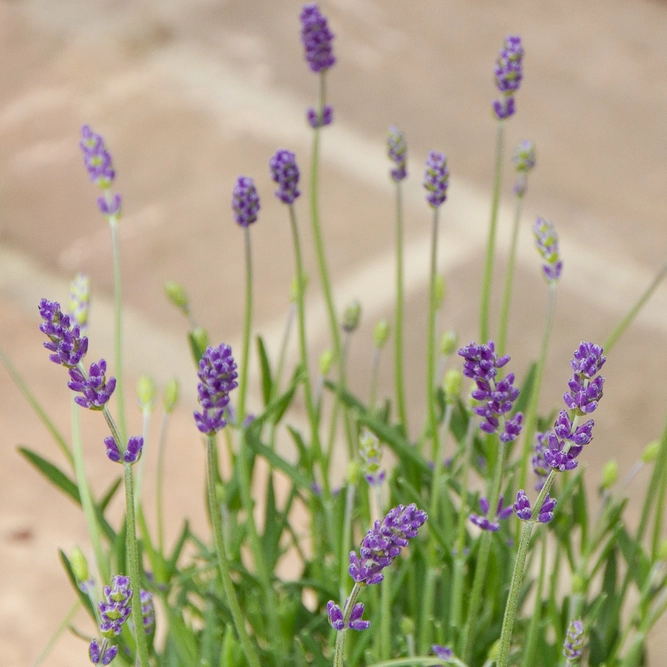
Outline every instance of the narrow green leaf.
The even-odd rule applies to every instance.
[[[256,340],[258,353],[260,364],[261,378],[262,392],[264,405],[265,407],[269,404],[272,394],[273,386],[273,382],[270,365],[264,342],[261,336],[257,336]]]
[[[103,512],[105,511],[109,503],[115,495],[122,482],[122,477],[118,477],[111,485],[109,488],[98,502],[99,509]]]
[[[80,601],[91,617],[94,621],[96,620],[95,613],[90,598],[81,591],[79,587],[70,562],[67,556],[63,551],[59,549],[59,554],[61,562],[72,585]]]
[[[50,481],[56,488],[58,488],[80,505],[81,503],[77,484],[54,464],[45,459],[35,452],[21,445],[18,449],[19,453]]]
[[[284,472],[297,487],[303,489],[310,489],[311,484],[310,480],[301,473],[291,464],[281,457],[268,447],[260,442],[254,429],[248,429],[246,436],[246,442],[256,454],[265,458],[270,465]]]

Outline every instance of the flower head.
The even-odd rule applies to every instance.
[[[567,666],[569,667],[579,660],[583,652],[583,635],[584,631],[582,621],[580,620],[574,620],[569,625],[563,647],[563,653],[567,660]]]
[[[89,125],[84,125],[81,129],[81,140],[79,144],[83,154],[84,162],[89,174],[91,181],[103,189],[106,189],[110,187],[115,178],[115,172],[113,168],[111,155],[107,150],[101,135],[95,133]]]
[[[364,608],[364,603],[357,603],[351,611],[349,621],[345,624],[343,611],[332,601],[327,602],[327,611],[330,622],[332,626],[337,632],[348,628],[361,631],[370,627],[370,621],[362,619]],[[347,610],[348,599],[345,606]]]
[[[269,164],[273,181],[278,184],[279,188],[275,192],[276,196],[284,203],[291,205],[301,192],[297,188],[300,175],[295,156],[293,152],[283,149],[279,149],[271,159]]]
[[[497,119],[502,120],[510,117],[515,111],[514,93],[518,90],[523,76],[522,63],[524,52],[519,36],[510,35],[506,37],[503,49],[499,53],[494,70],[496,85],[502,96],[499,100],[493,101],[493,109]]]
[[[515,377],[512,372],[496,383],[496,377],[499,369],[506,365],[510,358],[506,355],[499,358],[495,352],[494,342],[490,340],[487,344],[479,345],[472,343],[460,349],[457,353],[464,358],[463,372],[465,376],[474,380],[477,387],[471,394],[472,398],[482,403],[472,410],[485,419],[480,424],[480,428],[487,433],[496,433],[499,429],[501,417],[504,422],[503,430],[500,435],[500,439],[505,443],[513,441],[521,433],[523,413],[517,413],[511,418],[505,419],[504,415],[510,412],[519,394],[519,389],[513,386]]]
[[[85,275],[79,272],[70,285],[70,290],[68,308],[71,319],[79,325],[81,332],[86,333],[88,326],[88,318],[90,302],[90,279]]]
[[[333,122],[333,108],[330,104],[325,104],[320,114],[313,107],[309,107],[307,111],[307,120],[309,125],[314,129],[329,125]]]
[[[408,544],[409,540],[417,536],[418,530],[426,521],[428,517],[424,510],[419,510],[415,504],[407,506],[400,505],[390,510],[382,522],[377,520],[362,542],[359,555],[354,551],[350,553],[350,560],[349,573],[355,582],[370,585],[378,583],[383,580],[382,570],[393,562],[393,561]]]
[[[233,191],[232,202],[232,207],[234,214],[235,221],[241,226],[245,228],[257,220],[257,215],[260,208],[260,203],[258,194],[253,179],[249,177],[239,176]]]
[[[83,394],[74,398],[77,404],[84,408],[94,410],[102,410],[113,394],[116,384],[116,379],[113,377],[106,378],[106,369],[107,367],[105,359],[100,359],[100,361],[91,363],[88,373],[83,372],[78,368],[70,368],[69,372],[70,378],[68,386],[71,390]]]
[[[140,590],[141,614],[145,634],[150,634],[155,627],[155,613],[152,593],[144,590]]]
[[[232,355],[231,347],[223,343],[216,347],[209,346],[199,362],[198,376],[200,381],[198,385],[198,398],[202,411],[194,413],[196,425],[201,432],[211,436],[227,424],[223,416],[224,410],[230,400],[229,394],[237,385],[236,379],[238,375],[236,371],[237,367]]]
[[[142,436],[133,436],[129,438],[126,448],[121,454],[118,444],[113,436],[107,436],[104,440],[107,457],[114,462],[123,462],[129,464],[133,464],[141,458],[144,441]]]
[[[515,503],[513,509],[519,519],[525,521],[531,520],[533,514],[530,502],[525,492],[521,489],[517,494],[517,498]],[[537,520],[541,523],[549,523],[554,517],[554,510],[557,503],[556,499],[551,498],[549,494],[547,494],[539,510]]]
[[[558,236],[552,223],[544,218],[538,217],[534,225],[534,234],[537,248],[540,254],[545,261],[543,268],[544,273],[547,279],[551,283],[556,281],[561,277],[563,263],[560,258],[558,242]]]
[[[426,198],[432,208],[438,208],[446,200],[449,178],[446,156],[442,153],[431,151],[426,162],[424,181],[424,186],[428,193]]]
[[[568,409],[574,410],[576,414],[585,415],[592,413],[596,408],[603,394],[604,377],[596,375],[606,361],[602,347],[594,344],[582,342],[574,354],[571,365],[575,373],[568,383],[570,391],[564,394],[563,398]]]
[[[524,197],[527,185],[527,175],[534,167],[536,163],[535,144],[531,141],[523,139],[517,145],[512,159],[517,173],[517,180],[514,187],[514,192],[519,197]]]
[[[49,359],[55,363],[71,368],[76,367],[86,354],[88,347],[88,338],[82,335],[79,325],[73,325],[69,316],[63,314],[59,303],[41,299],[39,306],[39,311],[43,321],[39,328],[50,340],[44,343],[44,347],[52,352]]]
[[[359,441],[359,452],[362,462],[361,468],[365,478],[369,485],[374,486],[381,486],[385,479],[385,471],[380,468],[382,457],[382,448],[377,437],[369,431],[364,429]]]
[[[324,72],[334,65],[336,61],[332,48],[332,42],[334,35],[329,28],[326,17],[321,13],[316,3],[310,3],[303,6],[300,16],[301,24],[301,38],[305,51],[305,56],[311,70],[315,73]]]
[[[116,656],[118,652],[118,645],[108,646],[107,640],[103,640],[101,646],[95,638],[90,644],[89,649],[89,655],[91,662],[95,665],[100,665],[105,666],[110,664]]]
[[[104,600],[98,604],[101,619],[100,630],[103,636],[109,638],[120,634],[122,626],[130,615],[130,602],[133,592],[130,586],[130,581],[129,577],[121,575],[117,575],[113,577],[111,586],[105,586],[103,590]]]
[[[392,178],[395,182],[399,182],[407,177],[407,172],[406,166],[407,160],[407,146],[404,135],[397,127],[391,126],[388,131],[387,138],[388,156],[395,166],[390,173]]]
[[[490,505],[488,501],[485,497],[481,497],[479,501],[480,507],[483,515],[471,514],[469,517],[470,521],[481,529],[486,531],[497,532],[500,528],[500,521],[504,520],[511,516],[513,511],[511,504],[503,508],[504,498],[502,493],[498,501],[495,513],[495,520],[489,520]]]
[[[437,645],[432,645],[432,649],[436,656],[440,659],[446,662],[452,659],[453,655],[452,649],[447,646]]]

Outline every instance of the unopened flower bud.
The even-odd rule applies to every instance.
[[[411,617],[403,616],[400,620],[399,627],[402,635],[413,635],[416,627],[415,622]]]
[[[614,460],[609,460],[605,465],[603,469],[602,478],[602,489],[609,490],[616,482],[618,478],[619,470],[618,462]]]
[[[183,314],[187,316],[189,313],[189,302],[187,294],[184,287],[180,283],[173,281],[166,281],[164,284],[164,291],[169,301],[178,308],[180,309]]]
[[[152,410],[153,405],[156,393],[156,389],[154,381],[148,376],[142,375],[138,380],[136,389],[137,393],[139,407],[143,411],[147,410],[148,411]]]
[[[346,305],[343,315],[341,325],[344,331],[350,333],[357,329],[360,321],[361,313],[361,305],[358,300],[354,299]]]
[[[72,570],[77,582],[83,582],[87,580],[89,576],[89,572],[87,560],[85,556],[79,547],[75,546],[70,555],[70,563]]]
[[[69,311],[75,324],[79,325],[81,332],[85,334],[88,327],[88,321],[90,301],[90,280],[86,275],[79,273],[70,284],[69,305]]]
[[[642,454],[641,458],[642,462],[647,463],[654,462],[657,458],[660,448],[660,440],[654,440],[647,445]]]
[[[169,414],[173,411],[178,401],[179,395],[179,386],[177,378],[171,378],[166,384],[163,393],[163,407],[165,412]]]
[[[374,343],[376,348],[381,349],[383,348],[387,341],[390,333],[390,328],[388,323],[386,319],[381,319],[383,320],[378,321],[374,329]]]
[[[584,577],[579,574],[575,574],[572,579],[572,594],[577,595],[585,593],[586,589],[586,581]]]
[[[209,346],[209,339],[207,331],[201,327],[197,327],[189,333],[189,339],[191,346],[192,352],[198,362],[203,356],[206,350]]]
[[[334,357],[332,350],[326,350],[320,355],[319,362],[319,366],[320,374],[325,378],[330,372]]]
[[[445,399],[447,403],[453,403],[460,396],[462,388],[463,376],[461,372],[457,369],[449,369],[445,375],[443,386],[445,393]]]
[[[455,331],[447,331],[442,335],[440,343],[440,351],[443,356],[448,356],[452,354],[458,347],[458,337]]]
[[[384,482],[385,476],[385,472],[380,469],[382,454],[382,449],[380,445],[379,440],[375,435],[366,429],[364,429],[359,440],[359,453],[362,461],[361,468],[365,478],[368,483],[373,486],[379,486]]]
[[[361,467],[358,462],[354,461],[350,461],[348,464],[346,474],[346,481],[350,484],[355,485],[359,483],[361,476],[362,472]]]

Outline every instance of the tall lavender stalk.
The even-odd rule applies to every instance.
[[[514,94],[518,90],[522,77],[522,68],[523,50],[520,37],[511,35],[506,38],[504,46],[498,57],[494,71],[496,85],[501,95],[500,100],[495,100],[492,106],[494,115],[497,121],[496,154],[492,202],[486,258],[482,283],[482,291],[480,321],[480,340],[488,340],[490,336],[489,331],[489,316],[497,224],[502,178],[502,171],[504,132],[505,121],[515,113],[515,105]]]

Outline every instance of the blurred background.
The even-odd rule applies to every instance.
[[[283,0],[0,0],[0,344],[63,432],[70,433],[70,398],[64,370],[48,362],[36,307],[41,296],[65,302],[69,281],[80,270],[92,278],[91,358],[112,357],[112,274],[109,230],[96,209],[97,188],[88,181],[78,146],[80,126],[86,122],[103,135],[113,156],[125,208],[121,228],[128,404],[138,375],[148,372],[161,387],[174,374],[181,382],[183,399],[171,427],[167,456],[169,535],[173,536],[186,515],[204,532],[203,449],[192,421],[197,377],[185,343],[186,321],[164,298],[162,284],[170,278],[186,285],[196,319],[209,330],[212,342],[240,343],[243,302],[243,234],[233,221],[229,203],[237,175],[254,176],[263,203],[259,221],[252,228],[255,264],[255,322],[275,359],[284,325],[294,267],[287,211],[274,197],[267,162],[278,147],[294,150],[304,175],[308,168],[311,133],[303,113],[315,100],[318,79],[306,67],[299,38],[299,2]],[[363,303],[362,324],[350,347],[351,387],[367,397],[373,326],[380,317],[392,318],[394,263],[393,189],[384,145],[388,125],[400,126],[408,139],[410,176],[405,185],[407,374],[410,419],[415,432],[424,415],[424,369],[430,216],[421,185],[425,157],[430,149],[446,152],[451,173],[450,196],[442,211],[439,266],[448,286],[438,330],[456,329],[463,344],[478,337],[479,294],[490,204],[495,132],[489,104],[495,95],[492,66],[507,34],[521,34],[526,54],[517,115],[508,122],[497,275],[501,279],[511,220],[513,175],[508,156],[522,137],[536,141],[538,165],[529,177],[508,346],[519,379],[538,352],[547,294],[530,230],[536,214],[552,219],[559,233],[564,266],[542,401],[545,411],[558,404],[570,373],[569,358],[580,340],[603,341],[667,259],[667,3],[645,0],[598,0],[537,3],[526,0],[328,0],[320,4],[336,36],[334,47],[338,62],[328,75],[329,100],[336,110],[334,124],[323,132],[321,205],[323,228],[338,310],[354,297]],[[32,664],[75,601],[56,551],[88,546],[82,514],[32,470],[15,450],[21,443],[60,463],[60,454],[4,369],[0,369],[0,654],[6,667]],[[601,466],[612,457],[627,471],[649,441],[660,436],[665,418],[667,357],[667,289],[662,285],[609,357],[594,441],[586,450],[590,488],[598,487]],[[308,261],[309,340],[314,361],[330,344],[312,247],[306,197],[296,203]],[[100,415],[82,416],[89,474],[100,492],[116,473],[105,458]],[[66,634],[44,664],[58,667],[86,662],[84,643]],[[392,395],[392,355],[388,344],[382,366],[380,397]],[[152,508],[154,456],[148,449],[145,493]],[[141,431],[141,413],[130,410],[130,431]],[[254,373],[250,409],[261,407]],[[640,476],[630,491],[642,492],[646,480]]]

